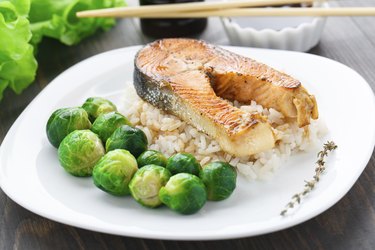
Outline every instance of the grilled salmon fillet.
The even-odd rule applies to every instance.
[[[275,137],[271,127],[261,115],[247,113],[233,106],[222,98],[244,102],[254,100],[268,108],[274,108],[282,113],[287,117],[297,119],[299,125],[303,126],[309,123],[311,117],[316,119],[318,115],[315,98],[308,94],[298,81],[287,75],[260,63],[198,40],[188,39],[165,39],[148,44],[138,52],[135,58],[134,85],[138,95],[143,99],[153,105],[179,117],[216,139],[224,151],[236,156],[248,156],[272,148],[275,144]]]

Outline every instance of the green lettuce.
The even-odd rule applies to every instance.
[[[9,86],[15,93],[19,94],[34,80],[37,67],[37,63],[34,57],[33,46],[29,44],[29,42],[32,36],[29,25],[29,21],[27,17],[30,5],[30,0],[12,0],[8,1],[0,0],[0,100],[2,99],[4,90]]]
[[[67,45],[73,45],[78,43],[83,39],[93,34],[100,29],[105,31],[112,27],[115,23],[114,18],[89,18],[79,19],[75,16],[77,11],[95,9],[117,7],[125,5],[124,0],[0,0],[0,100],[2,99],[4,90],[9,87],[16,93],[19,94],[34,81],[37,68],[37,62],[34,56],[38,44],[44,36],[56,39]]]
[[[115,24],[115,20],[112,18],[86,18],[78,19],[75,12],[83,10],[107,8],[123,6],[125,0],[46,0],[32,0],[29,16],[33,36],[32,43],[37,45],[44,36],[57,39],[61,42],[67,45],[73,45],[78,43],[83,39],[93,34],[99,29],[106,31]]]

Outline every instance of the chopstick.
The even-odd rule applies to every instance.
[[[196,12],[209,13],[204,11],[210,11],[214,10],[216,11],[220,10],[237,8],[246,7],[258,7],[276,5],[294,4],[303,3],[313,3],[313,0],[230,0],[232,1],[224,2],[220,1],[214,2],[183,3],[172,4],[168,4],[144,6],[130,7],[111,8],[96,10],[90,10],[78,12],[76,14],[78,18],[89,17],[145,17],[153,15],[160,15],[156,17],[162,17],[167,14],[177,17],[177,13],[185,12],[189,12],[191,13]]]
[[[137,15],[137,17],[146,18],[195,18],[210,17],[214,16],[218,17],[253,16],[375,16],[375,7],[343,7],[341,8],[249,8],[245,9],[237,8],[222,10],[203,11],[193,12],[165,13],[160,13]]]

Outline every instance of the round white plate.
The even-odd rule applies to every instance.
[[[315,95],[318,101],[321,116],[327,124],[329,131],[326,139],[335,141],[339,147],[328,159],[326,172],[315,190],[305,199],[300,207],[290,215],[283,217],[278,215],[292,195],[303,188],[304,181],[313,177],[317,152],[300,153],[292,157],[281,168],[270,181],[257,181],[249,182],[239,176],[237,188],[230,198],[221,202],[209,202],[197,214],[185,216],[174,213],[166,208],[148,209],[140,206],[130,197],[120,198],[111,196],[94,187],[91,178],[79,178],[69,175],[59,166],[56,149],[49,144],[45,131],[46,123],[51,113],[57,108],[81,105],[88,96],[100,96],[109,98],[119,105],[123,104],[122,94],[126,87],[132,84],[133,72],[133,59],[140,46],[106,52],[88,59],[67,70],[50,83],[32,102],[19,117],[6,136],[0,150],[0,186],[8,196],[22,206],[37,214],[59,222],[91,230],[121,235],[147,238],[192,240],[233,238],[257,235],[274,231],[289,227],[310,219],[332,206],[350,189],[364,169],[372,153],[375,141],[375,100],[372,90],[363,78],[351,69],[341,64],[325,58],[303,53],[234,47],[225,48],[243,55],[252,57],[288,73],[301,80],[308,90]]]

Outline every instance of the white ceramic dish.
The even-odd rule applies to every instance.
[[[97,55],[74,66],[63,73],[50,83],[32,102],[19,117],[6,136],[0,149],[0,186],[8,196],[22,206],[37,214],[59,222],[91,230],[121,235],[148,238],[194,240],[235,238],[263,234],[292,226],[307,220],[324,211],[334,204],[350,189],[364,169],[371,155],[375,141],[375,117],[371,114],[375,114],[375,100],[371,89],[363,78],[348,67],[328,59],[312,55],[293,52],[231,47],[226,48],[243,55],[249,56],[282,70],[300,79],[310,92],[315,94],[319,104],[321,117],[325,120],[330,132],[326,139],[334,140],[340,146],[328,159],[327,170],[318,186],[296,211],[290,215],[283,217],[278,215],[292,195],[303,187],[304,181],[312,177],[317,152],[301,153],[292,157],[274,177],[273,181],[249,182],[240,177],[235,191],[229,199],[221,202],[208,202],[203,209],[196,214],[189,216],[178,215],[164,207],[159,209],[147,209],[139,205],[129,197],[123,198],[113,197],[94,187],[90,178],[80,178],[69,175],[59,166],[56,150],[49,144],[45,134],[45,126],[49,116],[57,108],[80,105],[88,96],[101,96],[109,98],[119,105],[123,104],[122,92],[132,81],[134,55],[140,47],[130,47]],[[367,122],[357,123],[365,117]]]
[[[231,45],[276,49],[298,51],[307,51],[318,44],[327,19],[324,17],[235,17],[233,18],[221,18],[222,23],[230,41]],[[324,3],[322,7],[328,7],[328,3]]]

